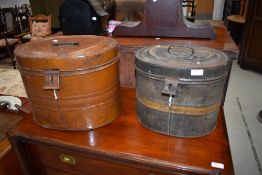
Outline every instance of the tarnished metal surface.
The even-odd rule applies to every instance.
[[[69,130],[85,130],[92,129],[106,125],[115,119],[120,114],[119,87],[117,45],[116,41],[107,37],[89,36],[62,36],[60,37],[48,38],[41,40],[32,41],[18,47],[15,51],[17,62],[17,67],[21,74],[32,109],[35,121],[40,125],[47,128]]]
[[[213,49],[189,46],[171,45],[158,45],[140,49],[136,54],[137,107],[138,118],[144,126],[154,131],[169,135],[183,137],[197,137],[209,134],[215,128],[217,116],[221,102],[224,88],[225,75],[227,70],[227,66],[229,62],[227,56],[223,53]]]

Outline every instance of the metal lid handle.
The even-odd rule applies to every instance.
[[[192,57],[190,56],[194,55],[194,49],[188,47],[182,46],[169,46],[168,49],[168,53],[171,55],[179,57],[185,58]]]
[[[55,42],[50,45],[57,47],[60,46],[79,46],[79,42]]]

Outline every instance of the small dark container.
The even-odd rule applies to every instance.
[[[182,137],[199,137],[209,134],[216,126],[218,114],[224,89],[225,77],[228,69],[229,59],[223,52],[209,48],[177,45],[155,45],[157,46],[146,47],[139,50],[136,54],[136,60],[137,106],[137,113],[140,121],[145,127],[157,132],[168,135]]]

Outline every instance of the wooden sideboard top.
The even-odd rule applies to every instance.
[[[121,106],[122,111],[120,116],[110,124],[106,126],[90,131],[63,131],[47,129],[41,127],[34,122],[31,114],[25,115],[24,119],[14,128],[9,133],[9,138],[13,143],[21,139],[26,142],[33,143],[40,143],[54,145],[69,148],[76,151],[85,152],[98,156],[106,157],[123,162],[131,162],[140,165],[151,167],[157,167],[170,172],[180,170],[206,174],[215,174],[214,172],[219,171],[223,174],[234,174],[233,166],[224,118],[223,110],[220,111],[216,128],[212,133],[207,136],[198,138],[188,139],[166,136],[151,131],[143,127],[139,122],[136,115],[136,102],[135,89],[127,88],[121,88]],[[212,162],[220,163],[224,165],[224,169],[218,169],[210,166]]]
[[[212,40],[210,39],[206,39],[186,38],[165,38],[145,37],[112,37],[117,40],[120,46],[125,47],[130,47],[135,46],[133,47],[140,46],[146,46],[160,44],[177,44],[188,45],[199,46],[208,47],[224,51],[229,51],[233,52],[237,54],[239,53],[239,49],[238,48],[228,33],[227,29],[224,25],[219,23],[214,28],[216,34],[216,38]]]
[[[153,37],[124,37],[108,35],[112,37],[118,41],[120,48],[123,47],[140,47],[161,44],[175,44],[190,45],[208,47],[224,51],[230,51],[236,53],[234,54],[239,54],[239,50],[237,46],[232,39],[223,23],[223,21],[208,21],[213,25],[215,33],[216,33],[216,37],[215,39],[211,39],[189,38],[169,38],[161,37],[163,38]],[[63,32],[59,32],[48,36],[50,36],[54,37],[63,35]],[[136,48],[135,51],[137,50]]]

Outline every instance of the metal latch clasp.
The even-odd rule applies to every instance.
[[[179,82],[177,79],[173,78],[166,78],[165,81],[165,85],[162,91],[160,92],[163,94],[169,95],[168,104],[169,107],[173,106],[172,105],[173,98],[177,95],[177,90]]]
[[[162,91],[161,92],[161,93],[173,96],[176,96],[177,92],[177,89],[179,82],[177,79],[171,78],[166,78],[165,81],[165,85]]]
[[[44,87],[42,87],[46,90],[56,90],[60,89],[59,82],[59,77],[60,73],[59,69],[48,69],[44,71]]]

